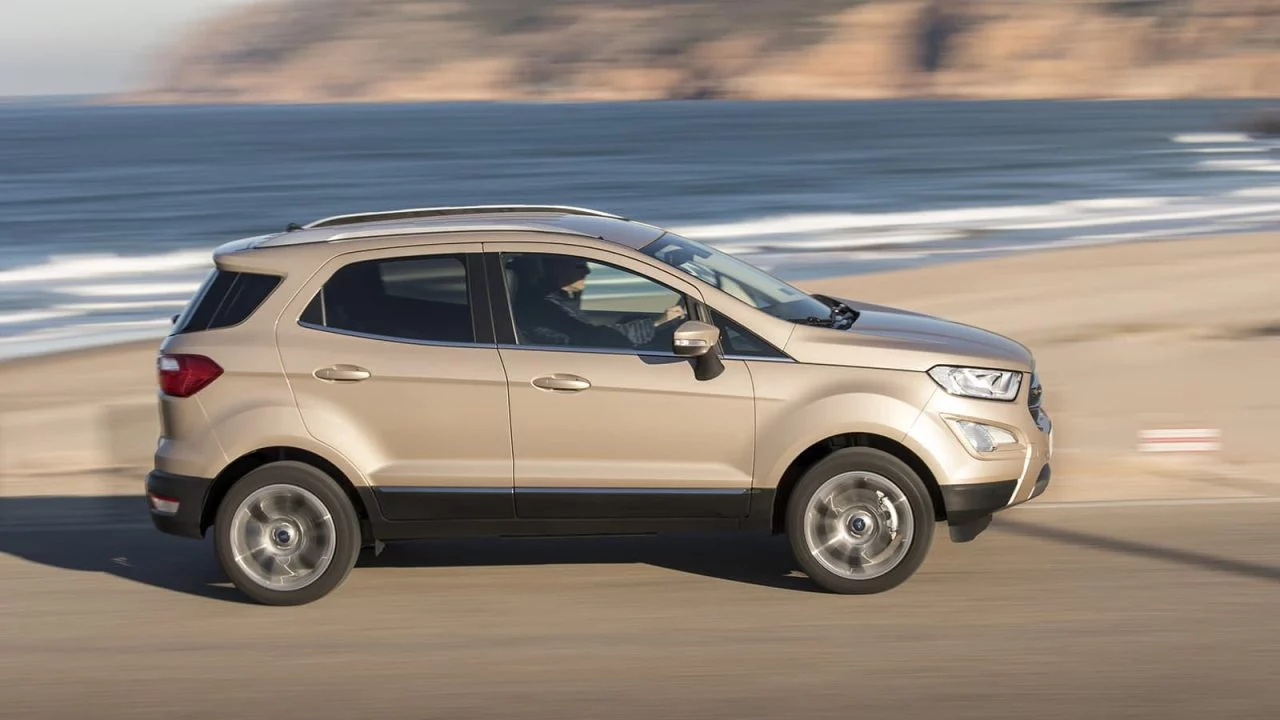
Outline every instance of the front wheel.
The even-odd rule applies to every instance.
[[[896,457],[872,448],[860,447],[839,450],[816,463],[800,480],[788,501],[786,531],[796,560],[815,583],[829,591],[845,594],[872,594],[892,589],[910,577],[923,562],[932,540],[935,521],[933,504],[928,490],[917,474]]]
[[[360,548],[359,524],[354,507],[340,486],[332,478],[312,466],[295,462],[276,462],[257,468],[233,485],[219,506],[214,525],[216,551],[224,571],[239,590],[256,601],[271,605],[300,605],[320,599],[341,584],[355,564]]]

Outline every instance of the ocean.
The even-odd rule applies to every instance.
[[[1230,128],[1273,103],[1243,101],[1109,102],[965,102],[931,101],[775,103],[696,101],[604,104],[422,104],[408,105],[107,107],[86,104],[0,103],[0,359],[162,336],[210,266],[210,250],[223,242],[339,213],[456,204],[538,203],[586,206],[630,216],[721,247],[790,280],[882,270],[1055,247],[1280,229],[1280,140],[1254,139]]]

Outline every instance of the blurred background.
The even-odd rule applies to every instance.
[[[1041,247],[1270,229],[1280,223],[1280,116],[1272,99],[1280,90],[1280,3],[1270,0],[678,0],[333,0],[9,1],[0,16],[0,169],[0,358],[154,335],[191,294],[217,243],[344,211],[470,203],[537,202],[586,205],[650,220],[720,245],[790,279],[878,270]]]
[[[407,706],[496,718],[513,705],[559,717],[585,713],[611,697],[637,716],[764,717],[890,712],[900,717],[1127,717],[1280,717],[1280,696],[1266,671],[1280,664],[1277,624],[1280,388],[1274,373],[1280,343],[1280,0],[5,0],[0,5],[0,552],[0,614],[27,621],[0,629],[0,691],[22,717],[55,717],[116,696],[125,717],[171,716],[149,683],[178,667],[180,695],[216,707],[219,687],[242,687],[245,708],[316,718],[337,707],[396,715]],[[335,214],[426,205],[561,203],[621,213],[715,245],[807,288],[933,313],[1010,334],[1035,350],[1058,434],[1054,484],[1039,504],[997,524],[973,546],[942,546],[918,578],[892,596],[849,602],[798,592],[776,547],[708,545],[692,551],[626,541],[510,547],[457,543],[371,560],[330,604],[303,611],[332,635],[303,641],[255,611],[230,603],[206,549],[153,533],[137,496],[156,441],[154,349],[207,270],[216,244]],[[265,658],[304,699],[298,705],[242,670]],[[1143,433],[1173,429],[1193,441],[1151,452]],[[155,616],[186,623],[132,647]],[[288,649],[302,650],[332,680],[319,683]],[[865,680],[853,710],[843,668]],[[366,671],[347,674],[339,650],[358,656]],[[400,679],[400,691],[378,697],[374,680]],[[103,624],[86,598],[96,598],[116,622]],[[419,682],[426,666],[448,687]],[[965,619],[937,613],[941,597]]]

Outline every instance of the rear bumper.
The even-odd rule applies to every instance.
[[[156,470],[149,473],[146,479],[146,488],[151,519],[156,528],[166,533],[184,537],[203,538],[201,523],[204,507],[212,481],[207,479],[171,474]],[[174,502],[178,503],[175,511],[169,509]]]

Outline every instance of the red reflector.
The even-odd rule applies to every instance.
[[[158,360],[159,385],[163,393],[170,396],[182,398],[190,397],[209,385],[223,373],[222,367],[207,357],[196,355],[162,355]]]
[[[158,512],[166,514],[176,514],[180,506],[180,502],[176,499],[163,496],[152,493],[148,493],[148,498],[151,508]]]

